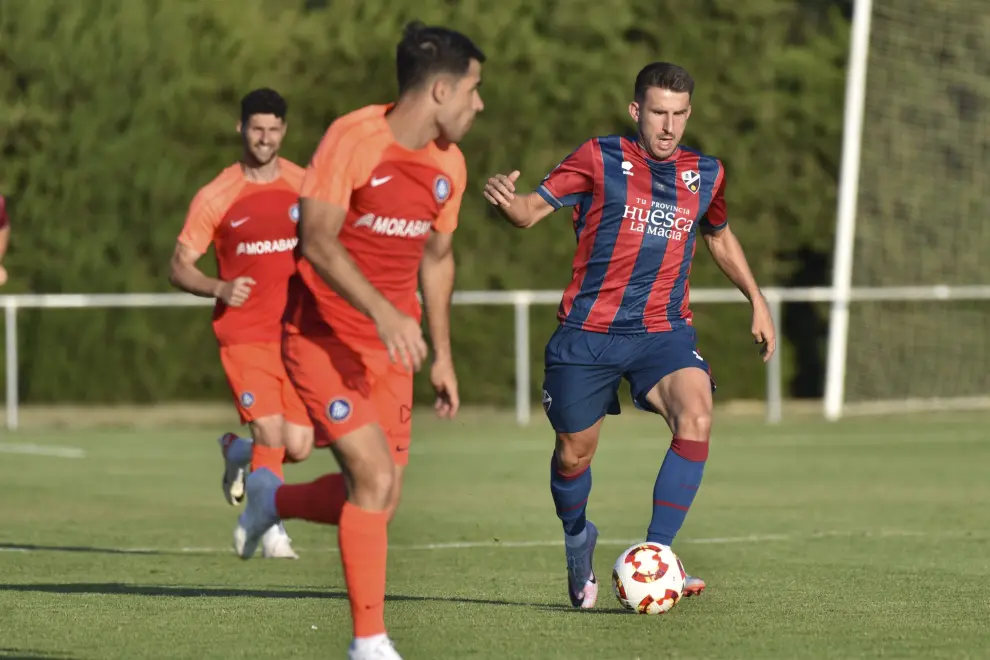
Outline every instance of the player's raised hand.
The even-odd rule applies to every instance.
[[[497,174],[489,178],[485,186],[483,193],[485,198],[492,204],[496,206],[509,207],[515,196],[515,181],[520,177],[520,172],[516,170],[507,175],[501,174]]]
[[[251,293],[251,289],[257,282],[249,277],[239,277],[228,282],[224,282],[218,293],[218,297],[227,305],[231,307],[240,307],[247,301]]]
[[[776,346],[775,331],[773,320],[768,307],[762,297],[758,297],[753,304],[753,315],[751,331],[754,338],[754,343],[759,344],[761,354],[765,363],[770,360],[775,351]]]
[[[458,383],[453,365],[450,360],[435,361],[431,370],[431,382],[436,394],[435,409],[437,416],[443,419],[451,419],[455,417],[459,409],[459,402]]]
[[[394,309],[389,315],[382,319],[376,321],[376,328],[381,339],[388,351],[391,360],[395,363],[401,363],[408,371],[419,371],[427,355],[428,349],[422,333],[422,328],[416,320]]]

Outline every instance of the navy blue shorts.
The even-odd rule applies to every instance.
[[[637,408],[654,411],[645,399],[650,390],[667,375],[682,368],[696,367],[711,375],[710,367],[697,351],[695,328],[686,327],[666,332],[629,335],[600,333],[560,326],[552,336],[545,349],[545,375],[543,389],[543,403],[545,411],[555,431],[563,433],[573,433],[587,429],[606,414],[620,414],[618,388],[623,377],[629,382],[633,401]]]

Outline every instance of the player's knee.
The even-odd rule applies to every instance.
[[[288,462],[295,463],[300,463],[306,460],[310,455],[312,451],[313,443],[286,443],[286,458]]]
[[[380,510],[390,510],[392,503],[392,496],[394,481],[394,476],[391,470],[384,470],[367,474],[360,482],[355,483],[354,494],[355,503],[364,508]]]
[[[558,432],[556,446],[557,469],[562,473],[568,474],[580,471],[587,468],[590,464],[593,456],[597,438],[587,431],[571,434]]]
[[[283,435],[285,441],[286,453],[286,457],[289,462],[297,463],[305,461],[311,455],[314,444],[314,437],[313,430],[308,427],[300,427],[292,424],[286,423],[286,429]]]
[[[711,411],[702,409],[694,410],[688,409],[678,414],[675,420],[675,435],[688,440],[707,442],[710,438],[712,426],[712,418]]]

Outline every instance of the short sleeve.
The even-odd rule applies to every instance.
[[[214,196],[208,188],[204,188],[197,193],[191,204],[182,230],[178,238],[178,242],[201,254],[205,254],[214,239],[216,228],[220,225],[221,217],[213,206]]]
[[[357,183],[355,173],[354,140],[348,139],[350,125],[338,121],[330,126],[317,148],[305,172],[300,192],[300,197],[329,203],[345,209],[349,207],[351,195]]]
[[[6,206],[6,202],[2,195],[0,198],[0,229],[6,228],[9,224],[9,218],[7,214]]]
[[[451,177],[449,184],[449,198],[444,202],[434,225],[435,231],[442,233],[451,233],[457,228],[461,204],[466,187],[467,179],[466,165],[463,156],[458,152],[455,166],[450,173]],[[434,183],[434,194],[439,198],[443,191],[444,183],[441,176]]]
[[[537,190],[538,194],[556,210],[566,206],[576,206],[584,196],[592,193],[594,184],[596,149],[596,140],[589,140],[576,149],[546,176]]]
[[[716,232],[725,228],[728,224],[726,205],[724,194],[725,186],[724,166],[720,164],[719,171],[714,186],[713,196],[707,211],[701,222],[702,228],[707,231]]]

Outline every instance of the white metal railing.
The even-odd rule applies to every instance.
[[[212,306],[214,300],[181,293],[125,294],[34,294],[0,295],[0,306],[4,307],[6,359],[6,425],[9,430],[18,428],[19,393],[17,314],[19,309],[128,308]],[[531,305],[558,305],[562,292],[541,290],[519,290],[515,291],[456,291],[452,302],[457,305],[513,305],[515,314],[515,409],[517,422],[521,425],[529,424],[533,403],[530,399],[530,333],[529,314]],[[763,290],[779,332],[782,304],[790,302],[833,302],[842,305],[851,301],[944,300],[990,300],[990,286],[924,286],[920,287],[891,287],[851,289],[838,298],[831,287],[799,288],[768,288]],[[781,347],[778,342],[777,356],[767,362],[767,420],[772,423],[780,422],[782,415],[782,379],[779,356]],[[736,289],[693,289],[691,293],[691,303],[744,303],[745,299]],[[844,378],[844,370],[838,377]]]

